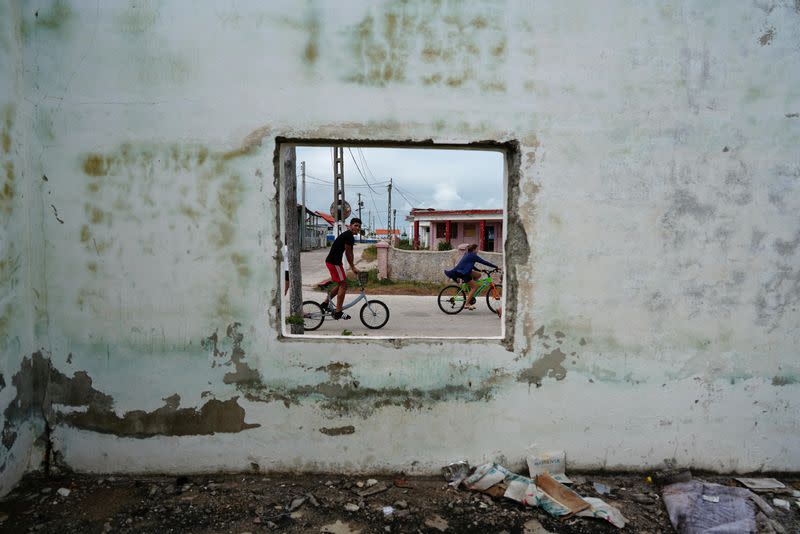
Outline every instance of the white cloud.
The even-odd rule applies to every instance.
[[[436,186],[433,198],[434,205],[430,207],[437,209],[463,209],[465,202],[458,192],[455,186],[451,183],[438,183]]]

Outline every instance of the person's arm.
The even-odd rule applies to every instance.
[[[499,269],[499,267],[492,263],[482,258],[476,254],[475,257],[475,262],[483,264],[491,267],[497,269]]]
[[[355,265],[354,258],[353,250],[353,246],[348,243],[345,247],[345,255],[350,266],[352,271],[356,274],[360,272]]]

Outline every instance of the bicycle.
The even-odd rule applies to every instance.
[[[459,313],[464,309],[470,290],[468,282],[461,284],[452,284],[445,287],[441,290],[438,296],[438,306],[444,313],[452,315]],[[477,281],[480,284],[477,289],[470,304],[474,303],[483,290],[487,289],[485,298],[489,310],[496,314],[500,306],[502,297],[502,284],[495,284],[491,276],[494,272],[498,272],[499,269],[488,270],[474,269],[485,275]]]
[[[380,329],[388,322],[390,314],[387,306],[381,301],[373,299],[367,299],[364,286],[368,279],[368,272],[358,272],[359,296],[342,307],[343,311],[353,306],[362,300],[366,301],[359,312],[360,321],[368,328],[373,329]],[[335,307],[334,299],[330,299],[328,307],[324,308],[320,303],[310,300],[302,301],[304,331],[313,331],[319,328],[327,317],[333,318]]]

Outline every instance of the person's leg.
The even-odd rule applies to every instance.
[[[326,262],[326,266],[328,269],[331,276],[331,280],[336,284],[329,291],[326,299],[322,304],[323,308],[327,309],[334,296],[337,296],[340,290],[342,281],[346,282],[346,275],[342,265],[334,265]]]
[[[327,307],[327,305],[331,300],[332,298],[338,294],[339,289],[339,285],[335,284],[332,288],[332,289],[328,291],[326,298],[326,299],[323,304],[323,307]]]
[[[475,307],[471,303],[474,296],[478,288],[478,284],[474,280],[470,280],[468,283],[470,289],[465,306],[469,309],[474,309]]]
[[[336,312],[341,312],[347,289],[347,281],[339,282],[336,307]]]

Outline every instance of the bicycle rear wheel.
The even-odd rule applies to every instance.
[[[497,309],[498,310],[502,303],[502,284],[495,284],[494,289],[490,287],[489,288],[486,295],[486,302],[488,307],[493,313],[497,313]]]
[[[302,306],[302,313],[304,330],[311,331],[318,329],[324,323],[324,314],[322,306],[317,302],[308,300],[310,301],[303,301]]]
[[[441,290],[437,298],[437,302],[440,309],[447,314],[457,314],[464,308],[466,297],[461,287],[457,285],[448,285]]]
[[[360,311],[360,318],[362,322],[367,328],[374,329],[382,328],[389,321],[389,309],[384,303],[378,300],[368,300],[362,307]]]

